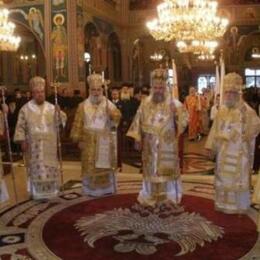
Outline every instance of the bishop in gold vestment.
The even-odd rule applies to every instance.
[[[115,169],[117,168],[117,159],[116,128],[120,120],[121,115],[120,112],[113,103],[103,96],[102,81],[102,76],[98,74],[94,74],[88,77],[88,81],[90,89],[90,96],[83,102],[79,106],[76,114],[71,133],[71,138],[78,143],[81,150],[82,171],[83,193],[92,196],[102,196],[102,195],[114,193],[116,190]]]
[[[3,172],[2,157],[1,148],[0,151],[0,209],[9,198],[9,197],[5,182],[3,178]],[[0,137],[3,138],[4,136],[4,116],[2,111],[0,111]]]
[[[21,144],[24,153],[27,160],[28,187],[33,199],[49,199],[58,195],[60,183],[60,173],[58,168],[57,149],[57,122],[58,118],[56,113],[59,108],[55,108],[55,106],[45,101],[45,80],[39,77],[35,77],[31,79],[30,83],[33,99],[24,105],[20,110],[17,123],[14,137],[14,141]],[[63,126],[65,125],[66,119],[65,113],[61,112],[61,118]]]
[[[137,200],[142,204],[146,205],[155,206],[157,203],[169,201],[175,203],[180,202],[182,195],[182,187],[180,177],[178,146],[178,135],[184,131],[188,122],[188,116],[186,110],[179,101],[171,97],[166,88],[166,76],[164,71],[159,73],[155,70],[152,74],[152,94],[142,102],[127,135],[139,142],[142,148],[143,174],[143,184]]]
[[[250,207],[250,175],[253,163],[254,145],[255,139],[260,130],[260,120],[253,109],[252,109],[241,99],[240,92],[243,82],[241,77],[235,73],[229,73],[224,78],[224,104],[219,110],[216,116],[206,143],[206,148],[216,155],[215,180],[215,208],[220,211],[227,213],[243,213]]]

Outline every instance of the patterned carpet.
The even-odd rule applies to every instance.
[[[140,180],[120,180],[117,195],[104,197],[98,199],[82,196],[80,188],[65,191],[57,199],[42,203],[29,200],[5,211],[0,214],[0,260],[14,259],[25,260],[38,259],[42,260],[57,259],[73,260],[88,259],[128,259],[182,259],[188,260],[205,259],[227,260],[236,259],[260,259],[260,242],[253,219],[256,214],[255,210],[251,209],[248,216],[227,215],[215,212],[212,198],[214,194],[213,185],[198,183],[184,183],[184,196],[182,207],[175,208],[168,205],[162,205],[155,210],[141,207],[136,202],[136,194],[141,185]]]

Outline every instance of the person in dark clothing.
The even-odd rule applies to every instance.
[[[18,117],[18,114],[21,107],[21,103],[17,102],[16,104],[17,99],[13,96],[13,97],[9,99],[8,103],[9,111],[7,116],[9,127],[9,132],[11,140],[11,147],[14,154],[19,154],[21,151],[20,146],[16,144],[13,142],[13,138],[17,121]],[[18,101],[20,101],[19,99],[18,97]],[[18,103],[18,107],[17,105]]]
[[[24,99],[26,103],[30,101],[31,99],[31,91],[26,91],[24,94]]]
[[[60,105],[62,110],[66,111],[65,112],[72,108],[71,98],[70,95],[69,90],[68,88],[64,88],[62,91],[61,98],[61,103]]]
[[[111,94],[111,101],[114,102],[112,103],[116,105],[118,109],[122,112],[121,110],[122,108],[120,97],[120,92],[118,88],[114,87],[113,89],[112,87]]]
[[[54,87],[51,88],[51,92],[50,94],[47,98],[46,100],[50,103],[54,105],[55,105],[55,94]],[[61,107],[62,100],[62,96],[60,95],[59,90],[57,94],[58,103],[60,106]]]
[[[134,117],[141,103],[142,97],[142,92],[140,88],[135,88],[134,91],[134,97],[132,99],[132,109],[133,117]]]
[[[73,108],[77,108],[80,103],[83,102],[84,99],[81,95],[80,90],[74,90],[73,95],[73,97],[71,99],[71,107]]]
[[[131,96],[127,84],[123,84],[121,89],[120,98],[122,107],[121,114],[122,112],[123,127],[127,130],[129,127],[132,121],[134,116],[133,109],[133,105]]]
[[[18,114],[21,108],[26,102],[26,98],[22,96],[22,94],[20,90],[21,89],[15,89],[14,101],[16,106],[15,109],[16,114],[17,112],[17,116],[18,118]]]
[[[134,89],[135,89],[133,84],[131,83],[129,84],[128,85],[128,91],[130,95],[131,99],[132,98],[134,97]]]

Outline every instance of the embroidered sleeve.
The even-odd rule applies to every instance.
[[[63,128],[65,128],[65,127],[67,120],[67,116],[65,112],[61,111],[60,112],[60,121]]]
[[[109,102],[109,109],[112,110],[112,114],[111,119],[116,126],[118,126],[121,118],[121,113],[119,109],[117,109],[117,107],[111,102]]]
[[[18,142],[25,141],[26,139],[26,130],[27,132],[26,125],[26,118],[24,109],[22,108],[19,113],[18,118],[18,120],[16,126],[14,138],[14,142]]]
[[[177,118],[176,120],[178,128],[178,134],[182,134],[185,130],[188,124],[189,116],[188,112],[185,106],[181,105],[178,109],[177,107]]]
[[[214,121],[213,120],[213,124],[211,128],[205,145],[205,148],[211,150],[215,152],[216,150],[216,136],[217,132],[218,118],[218,114],[220,113],[218,113]]]
[[[82,141],[83,136],[84,124],[84,105],[82,102],[78,107],[73,124],[70,136],[74,142],[78,142]]]

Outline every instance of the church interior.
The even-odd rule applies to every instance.
[[[260,0],[25,0],[1,0],[0,5],[0,155],[0,260],[27,260],[136,259],[233,260],[237,259],[260,260],[260,118]],[[48,198],[52,189],[56,192],[54,197]],[[42,94],[40,84],[45,84]],[[112,185],[106,190],[107,181]],[[42,95],[44,100],[38,104]]]

